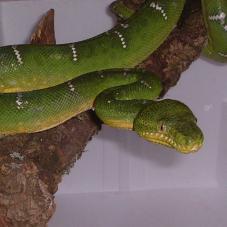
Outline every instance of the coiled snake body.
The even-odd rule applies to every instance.
[[[132,68],[142,61],[162,43],[175,26],[181,14],[184,4],[184,0],[161,0],[157,1],[146,0],[143,7],[123,22],[116,25],[113,29],[98,36],[81,42],[58,45],[28,45],[6,46],[0,48],[0,96],[0,134],[7,135],[18,133],[31,133],[41,131],[53,127],[86,110],[93,108],[100,119],[110,126],[134,130],[141,136],[147,140],[174,148],[184,153],[196,152],[203,144],[203,135],[196,123],[196,118],[188,107],[179,101],[173,100],[154,101],[159,95],[162,88],[160,80],[156,76],[146,72],[127,70],[121,70],[127,68]]]

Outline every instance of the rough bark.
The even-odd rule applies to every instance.
[[[55,207],[53,194],[57,191],[58,185],[61,180],[63,175],[68,172],[73,165],[81,156],[87,143],[99,130],[101,125],[92,112],[86,112],[55,128],[35,134],[10,136],[0,139],[0,226],[5,227],[36,227],[44,227],[55,211]],[[162,46],[145,61],[138,66],[157,73],[161,76],[164,86],[163,94],[178,81],[180,75],[200,54],[202,48],[207,38],[205,29],[202,18],[200,6],[195,1],[188,1],[188,8],[184,13],[178,26],[171,34]],[[41,20],[31,38],[31,43],[55,43],[54,26],[54,11],[50,10],[46,16]],[[124,0],[131,7],[138,8],[143,0]]]

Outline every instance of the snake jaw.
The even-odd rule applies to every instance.
[[[166,120],[164,123],[162,120],[161,124],[157,123],[157,127],[152,126],[152,124],[143,125],[143,130],[141,131],[136,130],[138,134],[145,139],[151,142],[167,146],[168,147],[175,149],[181,153],[185,154],[194,153],[196,152],[202,147],[203,143],[203,136],[202,132],[198,126],[197,127],[196,122],[192,121],[183,120],[181,121],[177,120],[173,121],[174,120]]]
[[[165,134],[166,133],[158,132],[154,133],[150,132],[143,132],[140,136],[149,141],[155,143],[167,146],[168,147],[173,148],[180,152],[185,154],[194,153],[198,151],[202,146],[202,142],[200,143],[189,145],[182,145],[174,141],[176,140],[172,138],[172,137]]]

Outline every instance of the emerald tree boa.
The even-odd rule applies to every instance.
[[[203,133],[197,125],[197,119],[189,108],[184,104],[176,100],[157,100],[162,88],[161,83],[157,76],[147,72],[132,69],[145,59],[162,44],[176,25],[181,15],[185,2],[184,0],[147,0],[139,10],[134,12],[118,2],[112,5],[115,11],[122,19],[117,25],[110,30],[90,39],[79,42],[56,45],[21,45],[5,46],[0,48],[0,134],[5,135],[20,133],[32,133],[48,129],[60,124],[74,116],[89,109],[93,109],[101,120],[106,124],[115,127],[133,130],[144,139],[173,148],[183,153],[196,152],[203,145]],[[217,60],[226,62],[227,56],[227,44],[226,40],[227,34],[226,12],[227,3],[223,0],[202,0],[204,16],[209,35],[209,41],[204,51],[209,56]]]

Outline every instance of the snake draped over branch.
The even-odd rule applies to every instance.
[[[125,19],[110,30],[90,39],[78,42],[58,45],[22,45],[4,46],[0,48],[0,135],[10,135],[20,133],[32,133],[42,131],[58,125],[78,114],[89,109],[93,109],[99,118],[109,126],[133,130],[140,136],[149,141],[162,144],[184,153],[196,152],[203,145],[203,133],[197,125],[197,119],[189,108],[184,104],[175,100],[157,100],[162,89],[162,84],[156,75],[143,71],[132,69],[146,58],[162,44],[176,25],[182,12],[185,2],[184,0],[147,0],[136,13],[118,5],[113,5],[116,12]],[[225,41],[227,28],[225,21],[225,13],[219,11],[226,8],[226,2],[219,0],[209,1],[203,0],[204,15],[210,35],[208,44],[204,51],[208,56],[221,61],[226,61],[227,45]],[[217,36],[213,34],[219,32]]]

